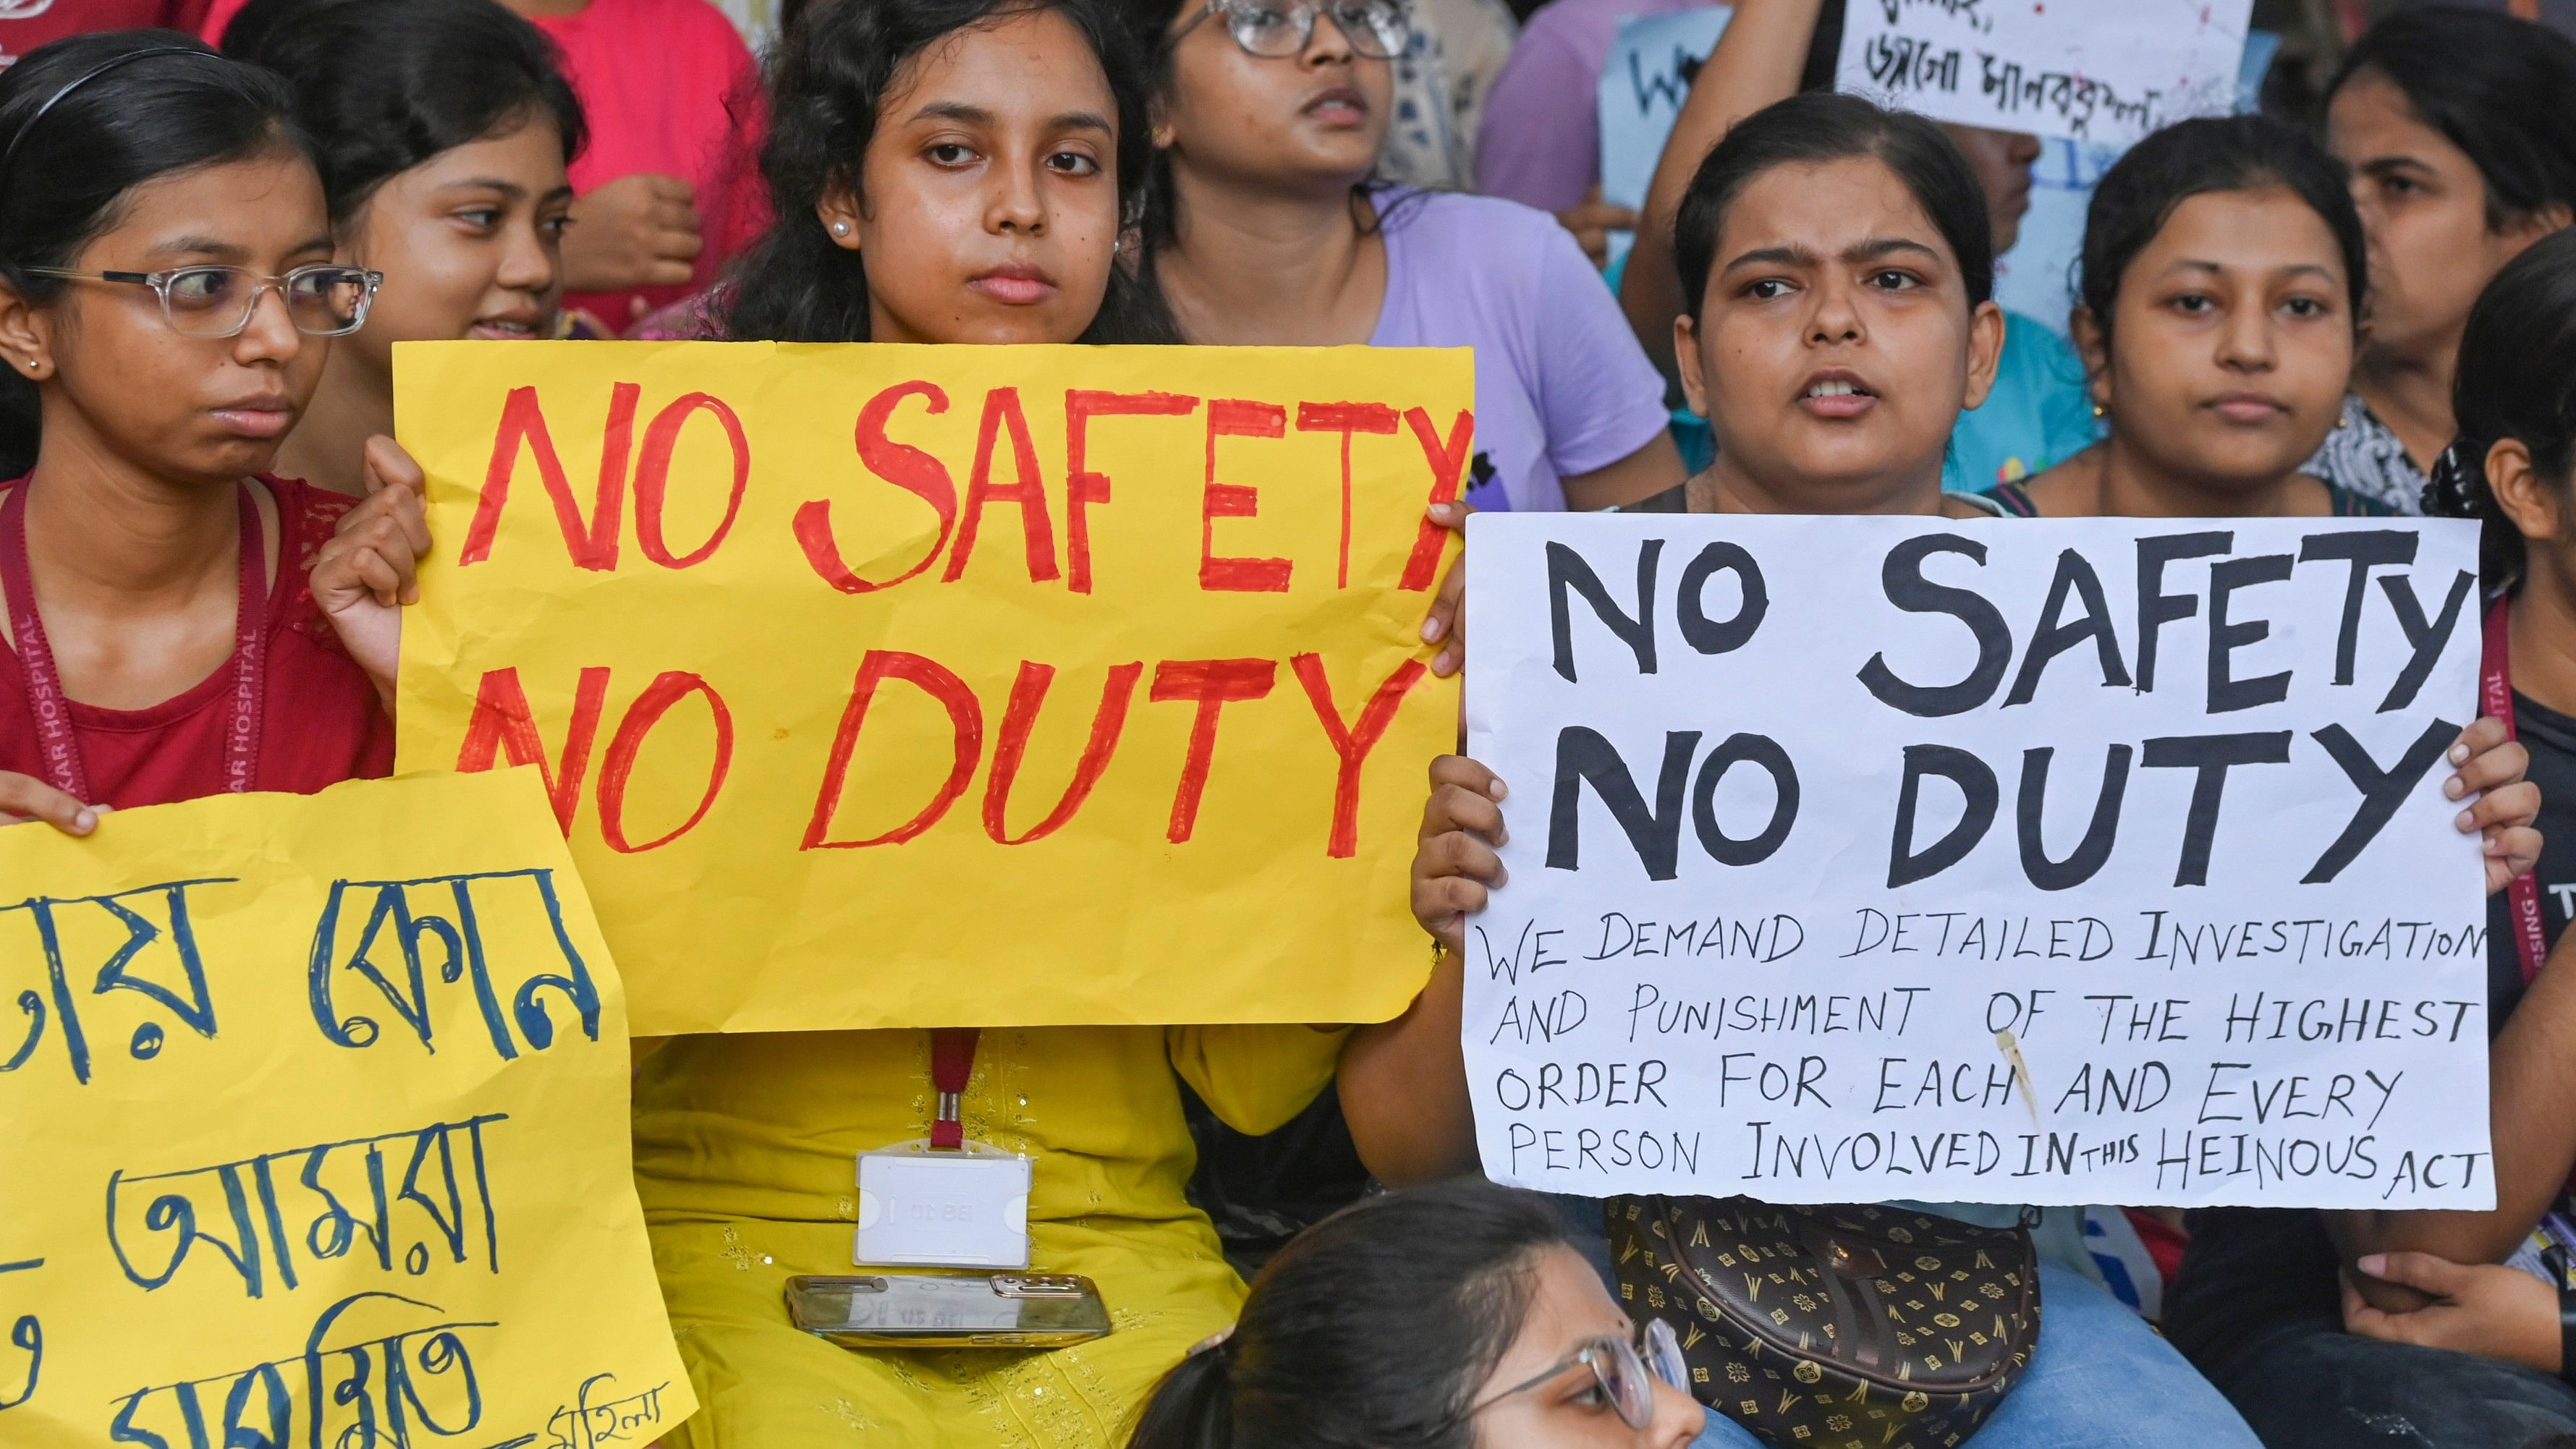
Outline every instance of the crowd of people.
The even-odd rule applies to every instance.
[[[84,836],[106,811],[242,790],[306,791],[390,771],[401,618],[430,549],[421,470],[393,438],[395,342],[617,336],[847,343],[1472,346],[1477,426],[1465,512],[1612,509],[1946,517],[2330,517],[2430,512],[2476,519],[2511,678],[2510,719],[2480,718],[2451,749],[2447,792],[2488,861],[2495,1208],[2486,1212],[2096,1209],[2166,1248],[2159,1328],[2107,1284],[2080,1211],[1953,1203],[1941,1215],[2033,1236],[2046,1323],[2026,1372],[1972,1435],[1981,1445],[2517,1448],[2576,1432],[2576,1238],[2560,1196],[2576,1161],[2576,968],[2526,946],[2504,917],[2509,881],[2576,878],[2576,45],[2531,19],[2465,9],[2406,9],[2351,38],[2314,114],[2186,119],[2128,149],[2093,191],[2062,332],[1995,301],[1996,257],[2014,245],[2038,140],[1925,120],[1830,90],[1838,0],[1744,0],[1694,82],[1636,213],[1602,205],[1593,84],[1619,19],[1701,0],[1554,0],[1522,18],[1496,0],[817,0],[781,4],[761,62],[707,0],[0,0],[0,520],[0,813]],[[1601,1208],[1481,1183],[1460,1043],[1463,926],[1498,882],[1505,782],[1472,758],[1432,763],[1410,905],[1436,948],[1429,985],[1386,1024],[988,1029],[972,1049],[965,1133],[1041,1162],[1027,1213],[1035,1267],[1097,1281],[1116,1332],[1052,1352],[850,1350],[795,1329],[780,1307],[784,1278],[848,1267],[853,1156],[924,1132],[933,1044],[923,1031],[698,1036],[641,1044],[634,1083],[635,1172],[667,1305],[703,1410],[663,1442],[679,1446],[1679,1446],[1763,1443],[1611,1289]],[[1218,1225],[1298,1226],[1246,1287]],[[1440,674],[1463,666],[1465,604],[1450,591],[1423,625]],[[1603,276],[1600,234],[1634,228],[1634,251]],[[2549,939],[2566,928],[2567,894],[2541,893]]]

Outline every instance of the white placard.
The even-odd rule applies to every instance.
[[[2176,119],[2231,110],[2252,0],[1845,0],[1845,27],[1837,64],[1836,88],[1945,121],[2125,146]]]
[[[2488,1208],[2486,905],[2476,843],[2453,828],[2446,749],[2473,714],[2478,636],[2475,524],[2426,520],[1939,520],[1916,518],[1485,514],[1470,524],[1469,750],[1507,781],[1505,882],[1467,929],[1464,1042],[1484,1167],[1495,1179],[1563,1193],[1740,1193],[1785,1203],[1882,1200]]]

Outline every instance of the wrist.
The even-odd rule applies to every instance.
[[[2552,1244],[2541,1253],[2541,1260],[2547,1276],[2544,1281],[2558,1323],[2554,1341],[2535,1342],[2535,1357],[2542,1361],[2535,1365],[2576,1386],[2576,1378],[2570,1378],[2570,1369],[2576,1369],[2576,1290],[2568,1287],[2569,1259],[2566,1247]]]
[[[2576,1377],[2571,1377],[2571,1369],[2576,1369],[2576,1291],[2561,1287],[2554,1296],[2557,1330],[2552,1339],[2534,1345],[2542,1362],[2538,1365],[2565,1382],[2576,1385]]]

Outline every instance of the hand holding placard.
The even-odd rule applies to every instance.
[[[228,796],[113,815],[85,842],[41,828],[0,829],[0,979],[22,1021],[0,1045],[0,1138],[12,1146],[0,1196],[0,1303],[15,1351],[0,1351],[0,1437],[17,1446],[87,1446],[118,1442],[210,1449],[241,1443],[521,1444],[649,1441],[695,1407],[664,1316],[629,1167],[623,994],[533,772],[345,784],[317,796]]]
[[[1470,750],[1510,783],[1508,882],[1467,926],[1465,1044],[1486,1169],[1552,1191],[1745,1193],[1782,1203],[1886,1199],[2484,1208],[2490,1202],[2485,1083],[2486,916],[2476,852],[2442,793],[2448,747],[2475,712],[2475,532],[2454,523],[1702,519],[1476,519],[1469,567],[1480,629],[1469,693]]]
[[[1421,764],[1455,736],[1454,686],[1432,675],[1421,623],[1456,545],[1424,508],[1459,497],[1473,459],[1472,365],[1463,350],[404,343],[402,437],[428,473],[433,548],[404,623],[400,755],[406,769],[536,763],[619,950],[643,1032],[898,1026],[1370,1020],[1399,1012],[1420,981],[1402,884]]]

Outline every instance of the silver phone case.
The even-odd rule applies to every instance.
[[[953,1347],[1052,1348],[1104,1337],[1113,1329],[1094,1282],[1084,1276],[1010,1271],[979,1273],[921,1271],[790,1277],[784,1295],[789,1317],[796,1328],[850,1347]]]

